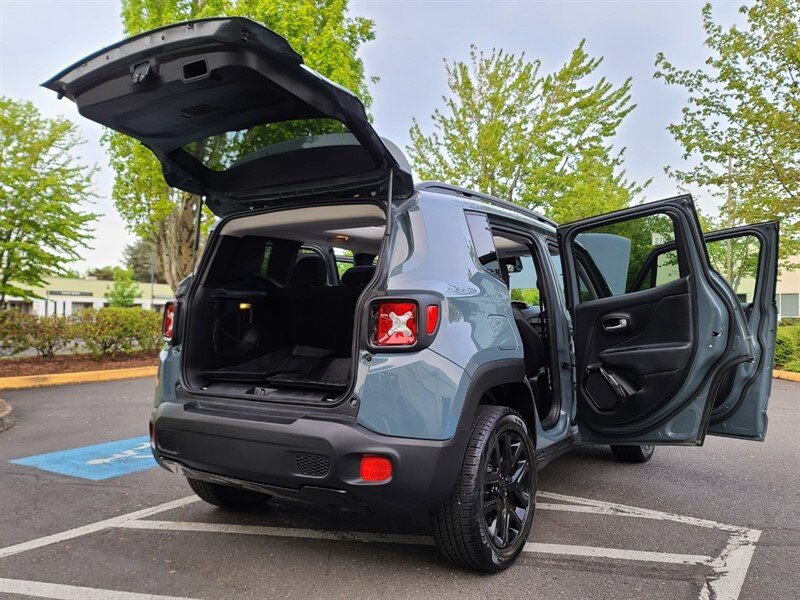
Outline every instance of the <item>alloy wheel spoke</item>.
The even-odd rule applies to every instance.
[[[502,447],[502,454],[503,466],[502,471],[504,475],[508,476],[512,468],[512,452],[510,435],[507,433],[502,435],[500,439]]]
[[[507,511],[510,517],[510,521],[513,521],[515,526],[515,531],[518,532],[521,530],[524,520],[523,522],[525,512],[523,509],[519,509],[523,514],[521,518],[517,511],[517,508],[509,504],[507,507]]]
[[[501,546],[505,546],[509,540],[509,512],[506,503],[503,503],[500,513],[498,532]]]
[[[529,472],[529,462],[526,460],[522,461],[522,463],[511,476],[511,485],[521,485],[526,478]]]
[[[484,515],[487,516],[491,515],[494,512],[500,511],[501,507],[501,503],[500,499],[496,497],[488,501],[484,501]]]

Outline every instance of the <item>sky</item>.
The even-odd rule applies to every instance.
[[[665,128],[679,119],[687,94],[653,78],[655,57],[661,51],[674,64],[683,68],[699,68],[707,57],[701,20],[702,2],[642,0],[638,1],[547,1],[350,0],[350,13],[375,21],[376,39],[363,47],[361,53],[368,75],[380,78],[372,88],[374,126],[379,133],[405,148],[412,119],[417,118],[425,131],[430,131],[430,116],[447,90],[443,60],[466,60],[471,43],[485,50],[496,48],[542,60],[544,73],[558,69],[583,38],[589,55],[604,57],[598,73],[618,85],[629,76],[633,78],[632,97],[637,107],[622,124],[614,145],[626,148],[626,176],[640,183],[653,178],[644,195],[648,201],[677,194],[677,184],[663,173],[666,165],[680,165],[682,150]],[[80,116],[72,103],[38,86],[41,82],[86,55],[123,38],[118,0],[0,0],[0,94],[31,101],[47,116],[64,115],[76,123],[85,141],[78,151],[81,162],[101,167],[95,179],[96,200],[85,208],[101,215],[96,223],[92,248],[83,252],[83,260],[73,265],[78,271],[109,264],[121,264],[124,245],[134,240],[110,200],[114,176],[100,142],[101,128]],[[715,17],[725,24],[740,21],[737,11],[742,2],[714,2]],[[711,199],[701,196],[695,198],[703,210],[714,211]]]

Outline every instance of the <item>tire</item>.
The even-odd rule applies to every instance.
[[[612,454],[617,461],[632,463],[643,463],[648,462],[652,457],[656,446],[648,445],[611,445],[610,447]]]
[[[192,490],[203,500],[208,503],[226,510],[235,511],[243,511],[261,506],[269,500],[272,496],[253,491],[204,481],[187,477],[187,481]]]
[[[504,570],[513,563],[522,551],[531,528],[535,506],[536,482],[536,469],[534,445],[523,419],[511,409],[499,406],[479,406],[473,425],[461,470],[451,495],[441,506],[430,512],[435,540],[441,553],[449,562],[471,570],[494,573]]]

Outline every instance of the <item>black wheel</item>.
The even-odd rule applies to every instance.
[[[644,463],[650,460],[656,447],[652,445],[633,445],[629,446],[623,445],[611,445],[610,448],[613,456],[619,461],[633,463]]]
[[[234,511],[243,511],[261,506],[269,500],[272,496],[253,491],[209,482],[186,477],[189,485],[194,492],[204,501],[224,509]]]
[[[524,421],[518,414],[509,408],[496,406],[480,406],[476,415],[461,471],[452,493],[442,506],[431,512],[434,535],[440,552],[451,562],[469,569],[487,572],[499,572],[510,566],[522,551],[531,527],[535,507],[536,475],[534,447]]]

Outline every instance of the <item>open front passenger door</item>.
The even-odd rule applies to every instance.
[[[574,330],[578,419],[584,441],[614,444],[701,444],[727,376],[740,365],[754,361],[754,348],[744,311],[724,279],[711,268],[705,242],[690,195],[684,195],[560,226],[558,233]],[[643,278],[651,263],[658,267],[654,275]]]

